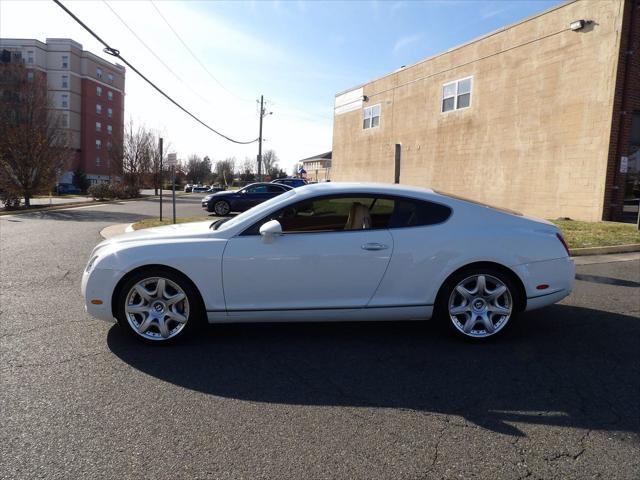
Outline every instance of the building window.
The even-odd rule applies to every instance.
[[[101,132],[101,122],[96,122],[96,132]]]
[[[62,108],[68,108],[69,106],[69,96],[65,94],[63,94],[61,98],[61,104]]]
[[[112,143],[113,142],[109,141],[107,143],[107,150],[111,151],[112,149]]]
[[[113,100],[113,93],[110,89],[107,93],[108,100]]]
[[[27,63],[29,64],[33,64],[34,62],[34,51],[27,51]]]
[[[113,126],[109,125],[108,124],[107,129],[108,134],[112,134],[112,127]]]
[[[65,69],[69,68],[69,62],[68,64],[69,57],[65,55],[66,56],[62,56],[61,67]]]
[[[96,89],[96,94],[97,96],[101,96],[102,92],[102,88],[99,86],[97,86]]]
[[[62,77],[61,84],[62,88],[68,88],[68,77],[67,75],[63,75]]]
[[[368,107],[363,110],[363,129],[367,129],[371,128],[378,127],[380,123],[380,118],[381,108],[380,104],[379,104]]]
[[[96,139],[95,143],[96,149],[96,150],[100,150],[102,146],[102,143],[100,139]]]
[[[102,77],[102,69],[98,67],[97,69],[96,67],[96,77],[99,79],[103,78]]]
[[[112,108],[108,108],[107,110],[107,114],[108,118],[112,118],[112,114],[113,114]]]
[[[472,81],[472,77],[469,77],[444,84],[442,90],[442,113],[446,112],[469,107],[471,101]]]
[[[113,76],[112,74],[108,74],[108,82],[109,84],[113,84]]]
[[[96,104],[96,114],[101,114],[102,110],[102,106],[100,104]]]
[[[101,160],[100,156],[97,156],[96,159],[96,166],[100,166],[101,164]]]
[[[32,71],[28,71],[27,74],[27,81],[29,82],[33,82],[34,76],[34,72]]]

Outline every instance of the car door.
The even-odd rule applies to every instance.
[[[357,308],[366,306],[381,281],[393,253],[393,238],[387,229],[375,225],[345,230],[354,203],[369,204],[375,199],[356,195],[342,195],[306,200],[268,216],[228,242],[223,259],[223,279],[226,307],[228,311]],[[259,226],[272,219],[282,222],[283,234],[267,242],[259,233]]]
[[[238,205],[240,210],[246,210],[270,198],[268,192],[267,185],[256,185],[247,187],[241,195],[239,195]]]

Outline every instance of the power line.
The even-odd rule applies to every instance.
[[[52,0],[89,33],[105,47],[104,52],[119,59],[168,100],[188,115],[210,131],[233,143],[240,144],[248,144],[255,143],[258,139],[247,141],[239,141],[227,136],[210,126],[192,113],[180,104],[166,93],[131,64],[124,58],[120,54],[119,50],[113,48],[99,36],[58,0]]]
[[[197,96],[204,101],[212,105],[206,98],[201,95],[194,89],[172,69],[163,61],[161,57],[156,54],[151,48],[126,22],[109,4],[106,0],[102,1],[120,21],[139,42],[178,80]]]
[[[240,100],[246,102],[252,102],[255,100],[251,99],[242,98],[226,87],[215,77],[205,65],[196,55],[192,50],[172,26],[165,17],[155,4],[153,0],[149,0],[151,4],[155,10],[172,32],[194,59],[211,78],[224,90],[231,95]]]

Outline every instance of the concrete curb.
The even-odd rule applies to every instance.
[[[0,211],[0,216],[8,216],[51,211],[76,208],[85,207],[93,207],[114,204],[116,205],[145,200],[159,198],[159,195],[150,195],[131,199],[117,200],[90,201],[82,202],[71,202],[64,204],[51,205],[51,207],[47,206],[40,208],[35,208],[27,210],[4,210]],[[176,197],[188,195],[190,194],[180,194],[176,193]],[[163,201],[167,196],[163,195]]]
[[[134,231],[132,227],[133,224],[128,224],[116,224],[106,227],[100,231],[100,234],[105,240],[114,236]]]
[[[640,244],[630,244],[626,245],[609,246],[599,247],[575,248],[571,248],[571,255],[575,257],[579,256],[594,255],[602,255],[618,253],[636,252],[640,252]]]

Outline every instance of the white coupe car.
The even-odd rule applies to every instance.
[[[81,282],[88,313],[103,320],[116,320],[135,337],[152,342],[166,342],[182,337],[201,323],[262,322],[317,321],[426,320],[434,316],[446,322],[454,332],[471,339],[487,339],[505,330],[519,312],[549,305],[567,296],[573,287],[575,268],[566,244],[557,227],[552,224],[428,190],[390,185],[323,183],[293,189],[237,216],[213,222],[202,222],[147,229],[114,237],[99,244],[92,253]]]

